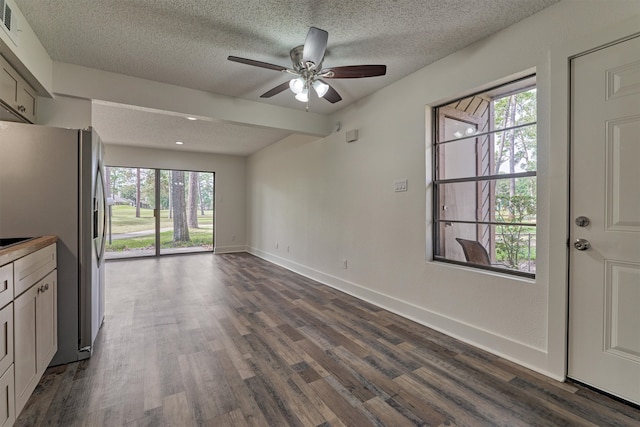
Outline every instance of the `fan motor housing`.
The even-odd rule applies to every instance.
[[[290,56],[294,70],[299,71],[305,68],[303,62],[302,63],[303,56],[303,52],[304,46],[300,45],[295,47],[290,51]]]
[[[300,45],[293,48],[290,52],[290,56],[292,64],[294,70],[299,71],[306,70],[307,68],[306,64],[303,61],[303,57],[304,45]],[[313,64],[315,65],[314,69],[317,71],[321,69],[322,63],[318,64]]]

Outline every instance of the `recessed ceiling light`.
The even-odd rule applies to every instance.
[[[184,143],[181,141],[176,141],[175,144],[179,145],[183,145]]]
[[[188,116],[186,118],[187,120],[191,120],[194,121],[198,119],[196,117]]]

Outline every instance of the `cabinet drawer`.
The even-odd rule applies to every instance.
[[[13,263],[0,267],[0,307],[3,307],[12,301],[14,296],[14,286],[13,267]]]
[[[19,259],[14,262],[14,296],[18,296],[49,273],[56,268],[56,246],[53,244],[30,254],[24,257]]]
[[[0,373],[5,372],[12,364],[14,360],[14,317],[13,302],[5,307],[0,312]],[[3,403],[0,399],[0,405]]]
[[[0,427],[5,427],[12,426],[15,421],[15,405],[14,382],[14,367],[12,364],[7,371],[0,377]]]

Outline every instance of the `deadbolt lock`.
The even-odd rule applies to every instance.
[[[585,227],[589,225],[590,223],[590,221],[588,217],[582,216],[578,216],[575,220],[576,225],[580,227]]]

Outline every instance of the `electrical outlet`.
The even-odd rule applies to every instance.
[[[278,249],[279,248],[279,244],[277,241],[275,244],[275,248]]]
[[[288,244],[286,251],[287,249],[287,252],[290,252],[290,247]]]
[[[343,267],[344,269],[348,269],[348,261],[347,259],[343,259]]]
[[[408,188],[408,180],[406,179],[402,180],[396,180],[394,184],[394,191],[397,192],[406,192]]]

